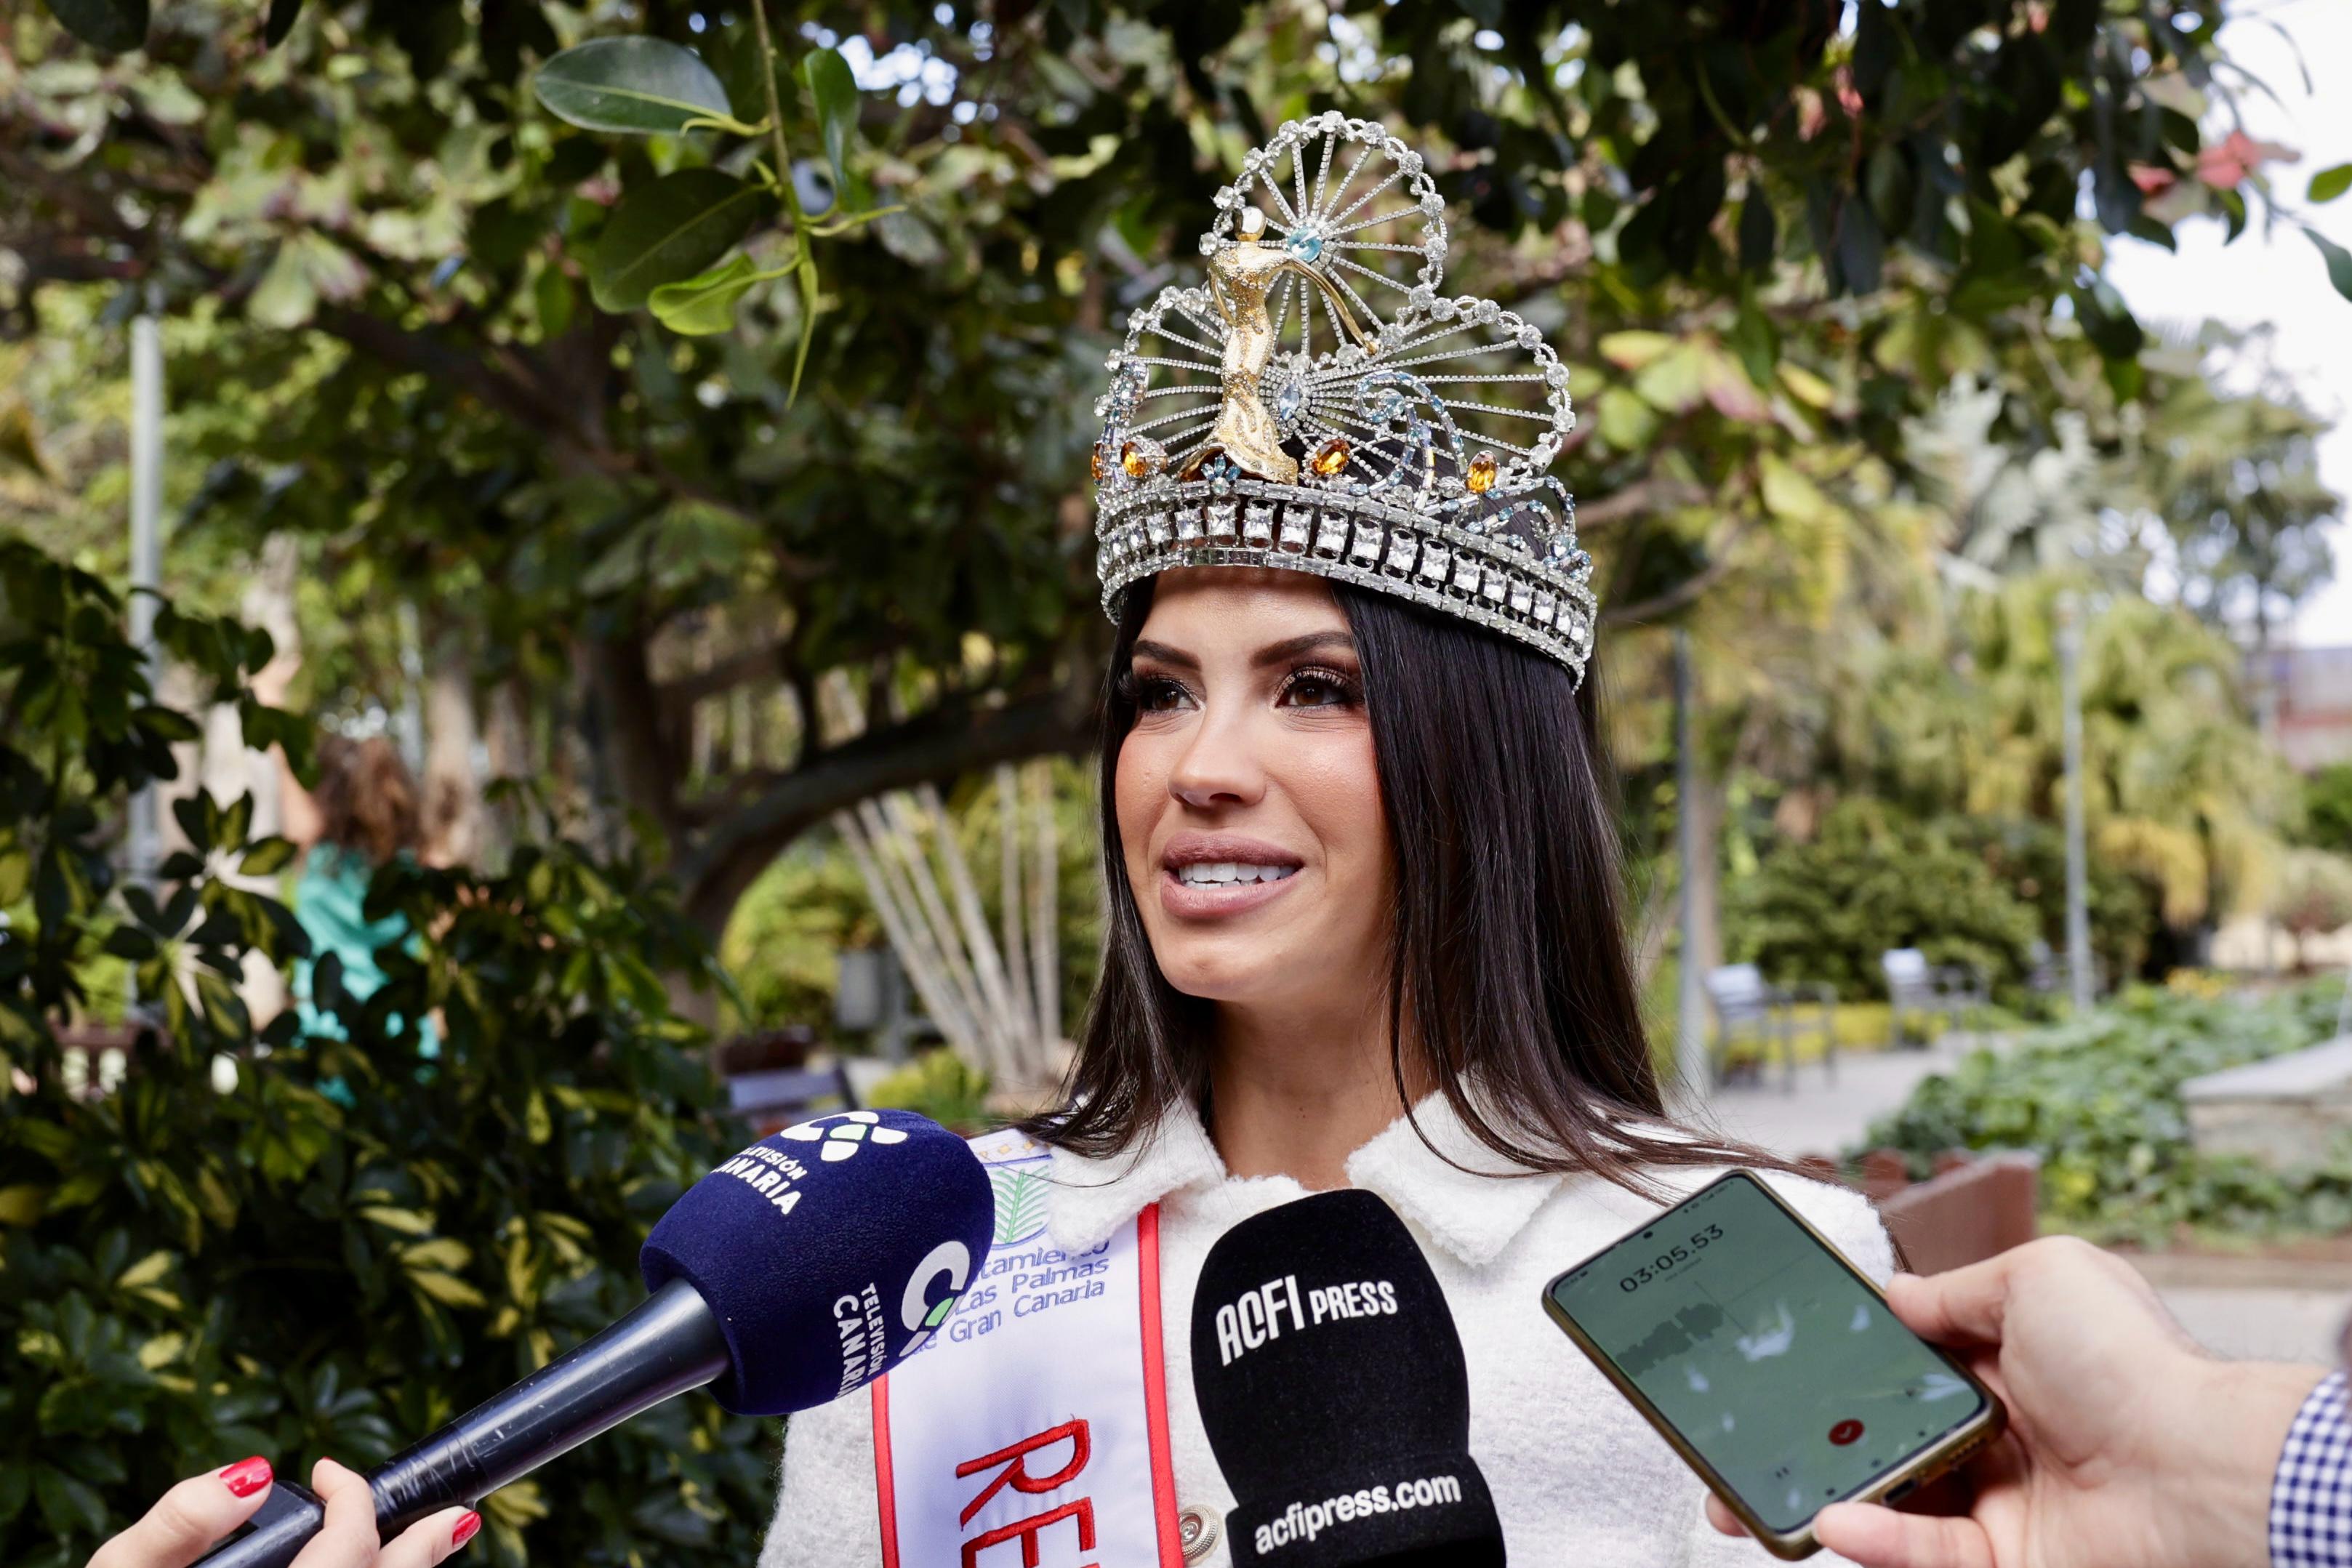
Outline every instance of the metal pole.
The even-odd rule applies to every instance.
[[[130,575],[129,634],[142,658],[151,691],[162,674],[152,636],[160,580],[163,395],[160,319],[152,308],[133,319],[131,325],[132,402],[131,415]],[[143,883],[152,881],[159,859],[160,797],[151,784],[133,798],[129,826],[129,878]]]
[[[2079,663],[2083,646],[2080,602],[2072,591],[2062,592],[2056,600],[2056,641],[2061,674],[2063,747],[2066,877],[2066,929],[2072,1003],[2078,1013],[2092,1007],[2092,957],[2087,913],[2087,874],[2084,819],[2083,740]]]
[[[1703,851],[1696,806],[1699,790],[1696,747],[1692,663],[1688,632],[1679,629],[1674,633],[1673,684],[1676,754],[1677,848],[1682,893],[1681,954],[1678,968],[1676,1062],[1680,1093],[1693,1104],[1705,1100],[1712,1087],[1706,1036],[1704,977],[1700,969],[1699,858]]]

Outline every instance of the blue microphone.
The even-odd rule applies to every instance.
[[[655,1226],[640,1255],[649,1299],[599,1334],[369,1473],[381,1539],[445,1507],[467,1505],[659,1402],[706,1384],[721,1405],[739,1415],[775,1416],[831,1401],[869,1383],[922,1347],[987,1260],[994,1211],[988,1174],[962,1139],[913,1112],[844,1112],[784,1130],[744,1149],[696,1183]],[[280,1478],[250,1524],[199,1563],[196,1568],[285,1568],[323,1524],[323,1506],[308,1488]]]

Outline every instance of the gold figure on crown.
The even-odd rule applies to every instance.
[[[1245,476],[1289,485],[1297,482],[1299,463],[1282,449],[1279,427],[1260,396],[1260,380],[1276,347],[1276,330],[1267,308],[1267,295],[1277,278],[1292,273],[1307,279],[1318,289],[1350,338],[1369,349],[1373,341],[1358,323],[1346,298],[1319,270],[1262,238],[1266,222],[1262,209],[1249,205],[1240,215],[1241,238],[1215,253],[1208,264],[1211,290],[1227,326],[1221,371],[1222,404],[1216,424],[1185,471],[1193,476],[1210,458],[1221,454]]]

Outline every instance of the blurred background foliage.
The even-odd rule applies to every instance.
[[[2025,1149],[2040,1154],[2045,1214],[2060,1227],[2100,1239],[2158,1248],[2185,1240],[2242,1249],[2277,1236],[2339,1235],[2352,1228],[2352,1159],[2285,1172],[2194,1148],[2179,1087],[2189,1079],[2311,1046],[2335,1034],[2344,983],[2332,979],[2304,984],[2254,1002],[2237,995],[2135,987],[2112,1005],[2029,1034],[2005,1051],[1977,1051],[1952,1072],[1927,1080],[1899,1112],[1871,1129],[1864,1145],[1905,1152],[1924,1178],[1937,1155],[1950,1149]]]
[[[249,954],[281,963],[308,946],[284,906],[243,882],[287,861],[287,841],[247,838],[253,800],[184,802],[185,841],[146,887],[118,883],[109,839],[132,789],[173,777],[172,743],[194,734],[194,720],[156,702],[113,592],[16,542],[0,547],[8,605],[0,638],[12,721],[0,743],[0,1019],[9,1080],[0,1097],[0,1556],[25,1565],[75,1565],[189,1469],[246,1453],[372,1464],[541,1364],[637,1301],[636,1248],[669,1201],[744,1135],[717,1116],[698,1030],[673,1015],[658,971],[713,979],[703,942],[635,858],[608,859],[553,832],[517,848],[498,874],[388,863],[370,888],[371,914],[402,913],[420,939],[380,953],[387,981],[364,1001],[343,991],[324,964],[315,994],[345,1038],[299,1038],[291,1009],[259,1029],[233,985]],[[676,1401],[583,1453],[568,1467],[565,1507],[551,1511],[527,1480],[485,1503],[486,1540],[499,1561],[544,1560],[602,1563],[741,1562],[755,1552],[771,1469],[761,1423],[730,1417],[708,1401]],[[112,1094],[85,1093],[96,1063],[59,1022],[79,1011],[78,976],[96,953],[114,955],[154,1006]],[[183,666],[244,708],[247,734],[306,732],[290,716],[253,705],[242,684],[271,653],[266,632],[167,613],[162,638]],[[440,1021],[439,1054],[420,1056],[414,1019]]]
[[[22,450],[2,504],[13,524],[90,567],[120,565],[121,319],[148,302],[163,310],[173,391],[171,581],[195,607],[236,609],[265,538],[286,540],[304,658],[293,706],[332,716],[429,686],[454,756],[548,782],[608,844],[636,822],[690,916],[716,938],[775,857],[839,806],[898,783],[972,774],[1002,758],[1080,748],[1105,630],[1091,610],[1084,471],[1100,362],[1129,305],[1183,275],[1222,173],[1282,118],[1329,109],[1384,119],[1428,154],[1460,228],[1453,275],[1543,326],[1571,366],[1583,420],[1561,462],[1600,562],[1622,761],[1637,770],[1664,758],[1664,626],[1686,626],[1698,645],[1713,810],[1737,776],[1862,794],[1899,770],[1923,809],[2050,817],[2055,750],[2042,630],[1987,628],[1974,593],[2038,613],[2061,579],[2117,605],[2116,681],[2196,764],[2167,799],[2116,733],[2095,736],[2103,844],[2158,886],[2173,925],[2254,896],[2278,788],[2242,789],[2246,706],[2227,658],[2139,655],[2201,612],[2269,623],[2326,570],[2307,414],[2284,397],[2218,394],[2216,362],[2261,351],[2183,323],[2144,328],[2100,277],[2107,235],[2168,240],[2182,222],[2296,221],[2309,198],[2273,183],[2279,151],[2231,135],[2227,105],[2259,87],[2213,50],[2221,5],[2058,0],[1568,7],[1517,0],[1380,4],[774,5],[781,119],[769,124],[751,7],[307,5],[278,36],[245,3],[88,6],[145,42],[120,54],[79,44],[36,7],[13,13],[0,90],[0,294]],[[749,196],[724,224],[728,331],[668,309],[599,310],[612,215],[698,170]],[[709,128],[620,136],[561,120],[532,89],[550,58],[594,37],[691,47],[727,109]],[[2137,606],[2150,526],[2171,530],[2189,564],[2179,606]],[[1948,713],[1889,709],[1967,686],[1975,737],[1914,734]],[[713,263],[709,245],[652,257],[635,282],[684,286]],[[790,207],[759,180],[780,133],[793,163]],[[1985,657],[2015,671],[2007,691],[1959,675]],[[1650,881],[1654,923],[1678,892]],[[1939,773],[1910,750],[1944,742]]]

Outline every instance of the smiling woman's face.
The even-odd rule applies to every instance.
[[[1278,1010],[1362,1006],[1379,993],[1369,982],[1384,968],[1394,876],[1357,653],[1347,620],[1322,580],[1298,572],[1223,568],[1174,570],[1159,576],[1129,668],[1138,716],[1118,755],[1115,808],[1127,872],[1157,963],[1176,990],[1207,999]]]

